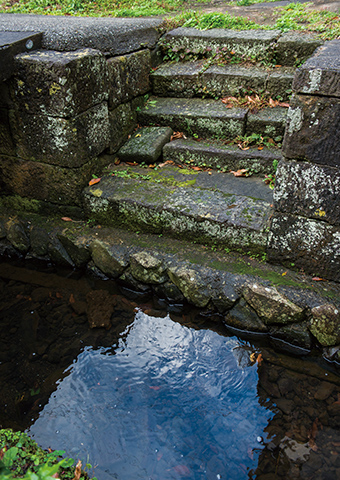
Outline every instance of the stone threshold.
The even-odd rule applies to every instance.
[[[122,285],[131,290],[143,293],[152,293],[167,300],[170,304],[182,304],[186,302],[204,310],[206,314],[218,313],[217,318],[234,332],[241,333],[251,337],[264,336],[270,339],[276,347],[295,354],[307,354],[316,350],[329,360],[340,361],[340,284],[313,280],[302,273],[271,265],[258,258],[221,251],[216,251],[211,247],[162,237],[157,235],[137,234],[98,225],[91,226],[86,222],[63,218],[46,218],[33,214],[19,216],[2,214],[0,218],[0,255],[5,257],[43,260],[71,268],[86,269],[96,275],[117,280]]]

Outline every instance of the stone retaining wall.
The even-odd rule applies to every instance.
[[[317,292],[308,286],[302,287],[273,284],[269,281],[251,274],[236,274],[229,271],[207,266],[199,262],[192,263],[168,252],[168,248],[146,248],[135,243],[118,231],[101,228],[88,228],[84,222],[69,222],[66,228],[64,222],[49,220],[49,225],[42,225],[39,219],[34,219],[31,215],[29,221],[2,215],[0,219],[0,253],[15,258],[22,256],[32,259],[38,259],[73,268],[86,268],[97,275],[117,280],[121,285],[138,292],[155,294],[173,304],[181,304],[186,301],[195,306],[204,309],[211,318],[213,313],[218,313],[218,319],[235,333],[256,337],[267,337],[278,347],[288,352],[307,354],[315,347],[331,360],[340,361],[340,331],[339,327],[340,293],[336,285],[331,295],[334,299],[322,295],[322,288]],[[186,259],[188,246],[180,245]]]
[[[136,109],[144,100],[144,96],[150,89],[149,75],[151,68],[151,50],[155,45],[160,34],[157,30],[158,21],[146,21],[144,27],[134,20],[111,19],[101,26],[86,19],[63,20],[66,24],[66,32],[61,32],[59,40],[67,34],[70,42],[70,51],[64,51],[54,31],[62,20],[49,20],[44,32],[42,44],[55,49],[33,51],[17,55],[14,60],[14,75],[6,82],[0,83],[0,188],[2,194],[18,195],[55,204],[81,206],[81,192],[93,174],[98,174],[113,158],[102,153],[114,154],[127,138],[136,125]],[[82,45],[94,45],[99,48],[79,48],[72,40],[83,27]],[[100,41],[102,33],[111,25],[111,31],[107,34],[106,42]],[[35,27],[39,27],[40,18],[33,16],[32,21]],[[0,31],[4,21],[8,23],[12,18],[1,16]],[[112,42],[112,48],[107,48],[108,37]],[[20,24],[22,16],[16,16]],[[113,57],[112,53],[124,53]]]
[[[340,39],[325,43],[297,72],[293,84],[294,93],[289,109],[283,148],[284,159],[279,164],[274,195],[275,212],[270,230],[268,252],[270,261],[302,268],[309,273],[340,282],[340,94]]]

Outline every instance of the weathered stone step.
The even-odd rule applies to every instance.
[[[250,148],[247,150],[241,150],[238,146],[232,145],[224,145],[218,142],[210,143],[203,141],[199,142],[189,139],[178,139],[168,143],[163,148],[163,157],[164,161],[171,160],[178,164],[187,165],[193,165],[206,167],[224,171],[244,169],[248,169],[249,173],[253,175],[266,174],[273,173],[273,162],[281,160],[281,151],[272,149],[264,148],[261,151],[256,148]]]
[[[148,102],[138,113],[138,120],[141,125],[154,125],[169,126],[178,131],[182,131],[191,136],[200,136],[204,138],[231,139],[241,135],[254,133],[274,137],[283,136],[286,122],[287,109],[279,107],[264,109],[255,114],[243,108],[228,108],[220,101],[197,98],[151,97]]]
[[[294,76],[295,69],[291,67],[271,68],[250,67],[235,65],[213,65],[206,69],[203,61],[195,61],[197,62],[171,63],[161,65],[151,76],[153,91],[154,95],[165,96],[187,97],[202,96],[210,96],[215,98],[230,95],[235,96],[253,93],[265,93],[270,94],[273,98],[280,97],[286,101],[291,93],[291,88]]]
[[[240,251],[263,252],[266,246],[268,226],[271,213],[272,191],[258,178],[235,178],[232,174],[197,172],[167,167],[152,172],[146,177],[147,172],[144,168],[120,172],[122,167],[114,170],[115,176],[102,177],[100,183],[84,189],[84,207],[88,216],[105,225],[120,226],[132,230],[168,235],[180,238],[194,239],[198,243],[214,244]]]
[[[283,34],[278,30],[252,30],[238,31],[226,29],[213,29],[204,31],[193,28],[186,28],[182,27],[173,30],[165,34],[161,41],[164,51],[169,50],[174,54],[178,54],[179,58],[194,54],[200,56],[207,56],[215,54],[218,51],[227,53],[232,52],[235,58],[238,57],[243,60],[249,59],[253,61],[264,61],[287,66],[291,66],[299,64],[313,54],[314,50],[324,42],[311,35],[287,32]]]

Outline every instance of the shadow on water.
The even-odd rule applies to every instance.
[[[97,465],[95,473],[99,480],[117,479],[121,480],[216,479],[240,480],[309,479],[323,480],[340,478],[340,376],[315,358],[301,359],[278,353],[269,347],[230,336],[218,317],[205,315],[190,306],[169,306],[163,301],[147,294],[123,296],[116,283],[63,272],[43,272],[2,263],[0,267],[0,424],[4,427],[26,430],[45,448],[64,449],[69,455]],[[90,310],[105,316],[105,306],[111,309],[111,328],[90,328],[88,318]]]

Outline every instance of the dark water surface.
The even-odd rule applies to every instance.
[[[340,379],[333,367],[313,358],[303,359],[280,354],[267,346],[229,336],[219,317],[204,315],[192,307],[167,306],[163,301],[145,294],[123,296],[115,283],[87,277],[78,278],[68,272],[43,273],[3,263],[0,267],[0,425],[27,430],[43,448],[63,449],[72,457],[96,465],[95,474],[99,480],[117,479],[122,480],[218,479],[239,480],[251,478],[263,480],[286,479],[340,479]],[[103,297],[103,291],[114,305],[109,329],[89,328],[87,314],[96,296]]]

